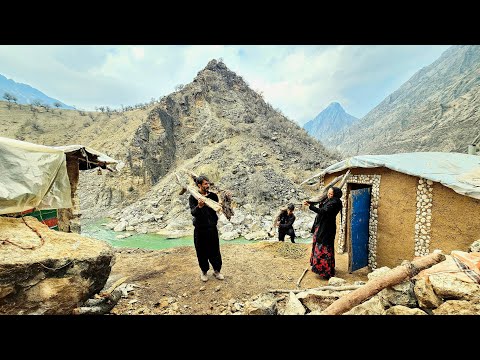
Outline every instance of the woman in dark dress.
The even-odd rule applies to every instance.
[[[305,205],[309,205],[309,209],[317,213],[312,229],[313,237],[312,250],[310,260],[311,270],[315,273],[328,280],[331,277],[335,275],[335,266],[334,243],[336,232],[336,217],[343,207],[341,199],[342,193],[341,189],[336,187],[329,187],[327,194],[327,198],[317,207],[307,201],[304,202]]]

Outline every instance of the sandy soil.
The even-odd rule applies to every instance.
[[[276,241],[241,245],[231,244],[221,246],[224,280],[218,280],[208,271],[209,280],[205,282],[200,281],[200,272],[193,246],[162,250],[119,249],[116,255],[116,262],[112,268],[111,279],[129,276],[126,282],[136,285],[126,298],[122,298],[112,310],[112,314],[186,314],[205,315],[241,313],[242,305],[251,298],[270,289],[297,289],[296,283],[309,263],[311,244],[292,244],[288,242],[282,243]],[[368,267],[358,270],[351,274],[348,273],[348,254],[336,254],[336,276],[344,279],[350,284],[358,280],[367,281]],[[327,285],[327,281],[308,270],[301,283],[301,288],[310,288]],[[278,304],[280,309],[284,306],[285,300],[281,300]]]

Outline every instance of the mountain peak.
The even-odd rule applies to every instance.
[[[386,154],[422,151],[465,152],[473,134],[471,129],[478,129],[478,117],[475,113],[480,105],[478,90],[480,83],[480,45],[455,45],[447,49],[439,58],[429,65],[420,69],[396,90],[390,94],[351,128],[336,135],[326,145],[334,147],[345,155],[372,154]]]
[[[341,107],[340,103],[336,102],[331,102],[328,106],[327,108],[339,108],[343,110],[342,105]]]
[[[219,74],[225,77],[227,75],[232,76],[232,75],[236,77],[237,75],[232,71],[224,64],[222,60],[211,59],[208,63],[205,68],[198,72],[197,76],[198,75],[202,74],[208,71],[214,72]]]
[[[339,102],[332,102],[312,120],[306,123],[303,127],[310,135],[322,141],[330,137],[339,131],[351,125],[357,118],[347,113],[340,104]]]
[[[193,83],[209,83],[216,82],[218,86],[221,82],[229,88],[232,88],[234,85],[243,90],[247,90],[248,86],[245,82],[242,77],[237,75],[236,73],[232,71],[225,65],[221,59],[219,60],[213,59],[208,62],[205,68],[198,72],[197,75],[193,81]]]

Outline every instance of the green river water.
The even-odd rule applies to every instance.
[[[107,219],[103,219],[97,221],[84,224],[81,227],[81,235],[106,241],[114,247],[143,248],[148,249],[164,249],[185,246],[193,246],[193,236],[185,237],[174,239],[168,239],[162,236],[155,234],[139,234],[133,233],[133,235],[127,238],[121,239],[116,239],[116,236],[124,233],[110,230],[100,224],[111,222]],[[227,244],[251,244],[259,241],[249,241],[242,237],[237,239],[225,241],[226,240],[220,240],[220,245]],[[297,238],[295,242],[306,243],[311,242],[311,239],[301,239]],[[288,236],[285,240],[289,242]]]

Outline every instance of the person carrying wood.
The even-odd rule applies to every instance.
[[[323,200],[318,207],[306,200],[304,204],[309,206],[309,209],[317,213],[311,231],[313,233],[312,250],[310,260],[311,270],[315,273],[327,280],[331,277],[335,276],[335,265],[334,242],[336,231],[336,215],[341,212],[343,207],[341,199],[342,193],[341,189],[337,187],[329,187],[327,194],[327,199]]]
[[[293,213],[295,208],[293,204],[289,204],[286,210],[283,210],[280,214],[278,220],[278,239],[283,242],[285,238],[285,235],[289,235],[292,243],[295,243],[295,232],[293,226],[295,220],[295,216]]]
[[[220,273],[222,265],[222,259],[220,251],[219,238],[217,226],[218,218],[216,211],[210,207],[205,205],[205,200],[195,198],[192,193],[189,198],[189,204],[191,211],[194,228],[194,242],[197,258],[201,271],[200,279],[205,282],[208,281],[207,273],[211,264],[214,270],[213,274],[216,279],[223,280],[225,276]],[[206,176],[201,175],[195,178],[195,182],[201,195],[218,203],[219,199],[217,194],[209,191],[210,183]]]

